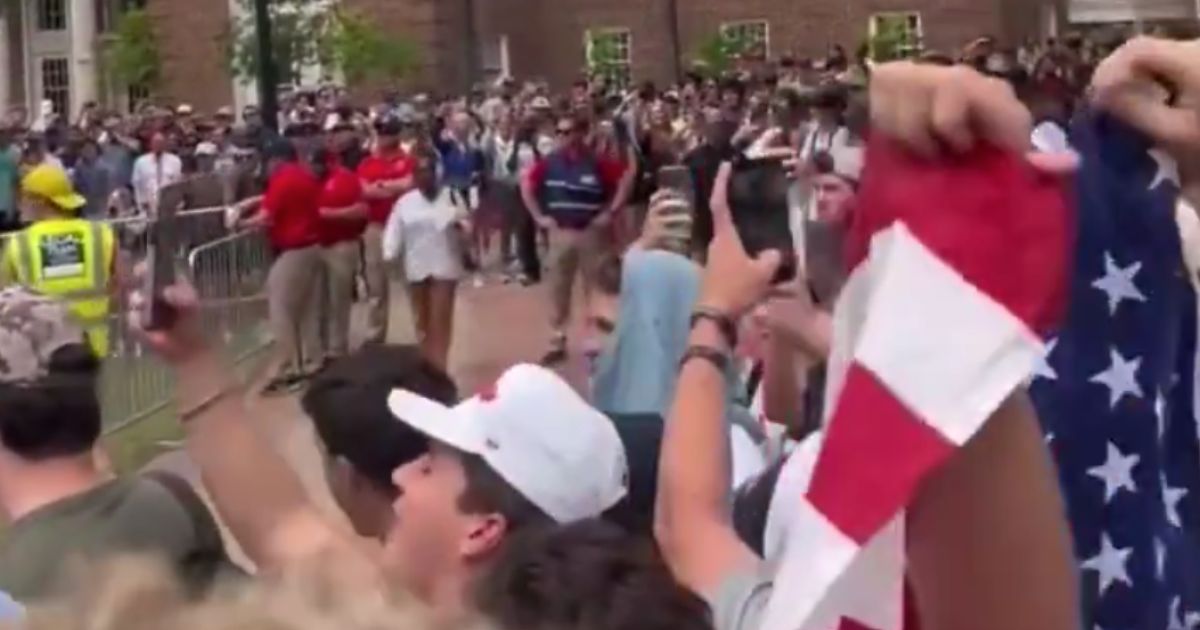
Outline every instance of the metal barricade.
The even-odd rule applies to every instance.
[[[205,335],[236,364],[251,359],[270,344],[267,328],[266,279],[272,257],[265,235],[260,229],[230,233],[221,228],[225,235],[194,245],[203,231],[191,231],[191,225],[200,226],[200,230],[210,229],[203,219],[212,213],[189,211],[181,232],[179,261],[186,264],[188,277],[195,285],[200,297],[200,326]],[[172,400],[174,385],[170,370],[157,359],[128,328],[124,319],[128,310],[123,303],[115,305],[110,354],[105,362],[101,392],[106,433],[112,433],[167,409]],[[126,254],[136,259],[138,252],[126,250]],[[128,291],[121,291],[119,302],[123,302]]]
[[[206,334],[235,362],[246,361],[269,345],[270,340],[266,330],[266,278],[272,258],[268,242],[260,229],[231,233],[224,226],[224,207],[214,207],[180,211],[179,236],[176,257],[186,268],[201,297],[201,324]],[[171,373],[127,326],[129,278],[124,277],[145,254],[146,238],[152,220],[139,216],[105,220],[113,229],[118,249],[118,280],[124,283],[116,292],[111,310],[109,354],[102,363],[100,394],[105,434],[115,432],[169,408],[175,390]],[[0,247],[7,248],[15,233],[0,235]]]

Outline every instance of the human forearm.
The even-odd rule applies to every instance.
[[[335,208],[329,207],[320,207],[319,214],[322,218],[338,220],[352,220],[365,218],[367,214],[367,208],[366,204],[361,202],[348,206]]]
[[[1026,629],[1049,630],[1079,627],[1077,581],[1070,536],[1053,464],[1045,445],[1033,407],[1024,392],[1016,393],[1000,407],[978,434],[923,486],[908,514],[908,573],[925,630],[952,630],[968,627],[978,630]]]
[[[178,371],[177,401],[181,411],[202,408],[202,412],[186,423],[187,452],[199,468],[205,485],[223,521],[247,554],[261,568],[276,567],[305,558],[323,549],[332,541],[331,528],[311,502],[294,471],[254,428],[245,408],[238,386],[223,363],[212,354],[193,359]]]
[[[730,462],[728,428],[724,417],[726,388],[725,375],[708,361],[695,359],[682,367],[677,384],[675,397],[664,434],[661,453],[656,518],[670,527],[687,527],[696,515],[708,520],[729,520]],[[721,335],[711,323],[701,321],[689,337],[689,344],[718,349],[726,347]]]
[[[769,341],[764,359],[762,390],[763,413],[771,422],[789,427],[798,426],[803,416],[802,411],[802,375],[812,363],[796,353],[792,346],[773,335]]]
[[[545,215],[544,210],[539,202],[538,197],[532,185],[524,180],[521,185],[521,192],[523,201],[526,208],[532,217],[536,220],[541,220]]]

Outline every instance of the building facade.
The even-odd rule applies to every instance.
[[[477,81],[499,75],[540,78],[562,87],[583,74],[590,49],[603,44],[610,63],[631,80],[673,81],[711,39],[724,33],[754,43],[754,52],[768,58],[821,56],[835,43],[850,53],[881,28],[901,29],[907,41],[924,49],[951,52],[980,35],[991,35],[1008,44],[1051,35],[1072,22],[1134,22],[1167,19],[1196,22],[1200,0],[330,0],[365,16],[386,31],[411,39],[423,51],[420,69],[398,86],[441,92],[460,91]],[[0,0],[0,104],[21,105],[35,113],[44,99],[52,102],[57,112],[75,114],[85,102],[97,100],[119,107],[129,103],[129,95],[105,81],[101,50],[123,7],[142,6],[150,16],[157,36],[163,82],[158,91],[164,102],[186,102],[205,112],[224,105],[240,106],[255,101],[255,89],[231,76],[226,46],[244,7],[244,0]],[[383,86],[356,86],[367,95]]]

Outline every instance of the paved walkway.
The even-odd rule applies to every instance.
[[[545,284],[527,289],[516,285],[490,285],[476,290],[464,284],[457,303],[455,337],[451,355],[451,372],[464,396],[493,380],[507,367],[518,362],[536,362],[544,351],[549,335]],[[342,518],[333,503],[323,478],[321,459],[311,427],[300,409],[296,398],[262,398],[255,395],[248,398],[249,415],[269,441],[297,472],[313,498],[333,516]],[[412,343],[413,335],[409,305],[400,285],[395,285],[392,298],[390,342]],[[183,452],[166,453],[150,464],[151,468],[170,471],[191,480],[197,487],[201,487],[196,470]],[[582,382],[583,367],[577,353],[572,354],[577,358],[562,370],[574,384]],[[357,311],[353,327],[357,332],[365,329],[365,313]],[[236,545],[226,537],[236,560],[246,562]]]

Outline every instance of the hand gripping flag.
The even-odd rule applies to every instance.
[[[931,163],[909,155],[886,139],[873,139],[868,149],[866,174],[847,248],[851,272],[834,311],[834,344],[829,363],[825,435],[790,524],[763,630],[894,630],[902,624],[903,513],[923,480],[951,458],[1015,389],[1028,379],[1044,349],[1040,335],[1062,310],[1070,225],[1062,183],[1035,173],[1021,158],[993,148],[980,148],[968,155]]]
[[[1179,630],[1200,628],[1200,449],[1196,420],[1197,298],[1184,261],[1177,215],[1179,179],[1174,163],[1144,137],[1109,117],[1084,113],[1071,128],[1070,139],[1083,161],[1076,183],[1078,227],[1068,312],[1062,326],[1054,330],[1030,388],[1058,468],[1080,567],[1084,627],[1093,630]],[[1193,209],[1185,208],[1187,225],[1196,222]]]

